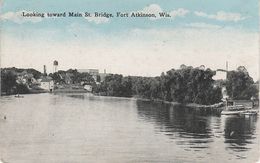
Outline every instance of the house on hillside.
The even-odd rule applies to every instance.
[[[51,77],[47,76],[45,76],[39,79],[40,87],[39,85],[40,88],[50,92],[52,92],[54,88],[54,83]]]
[[[36,81],[34,77],[33,78],[33,74],[29,73],[25,70],[24,71],[16,74],[17,76],[17,83],[27,84],[32,83],[34,83]]]
[[[31,88],[32,86],[37,84],[37,81],[34,77],[32,73],[28,73],[25,69],[23,72],[19,73],[17,73],[17,76],[16,81],[18,84],[22,84],[27,85],[28,88]]]

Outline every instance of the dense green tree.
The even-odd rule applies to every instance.
[[[10,71],[14,73],[15,74],[19,73],[26,72],[30,74],[32,74],[35,79],[39,79],[43,74],[40,72],[32,68],[24,69],[12,67],[10,68],[5,68],[1,70],[6,71]]]
[[[253,86],[254,82],[252,78],[249,75],[245,67],[241,66],[239,67],[238,67],[236,71],[229,71],[227,75],[227,83],[226,81],[227,92],[230,98],[235,99],[245,99],[249,100],[252,96],[258,96],[258,92],[257,88]]]
[[[181,65],[180,69],[175,70],[175,69],[168,71],[166,75],[164,75],[164,87],[164,95],[168,101],[176,101],[182,103],[193,103],[191,102],[202,104],[206,104],[210,103],[219,102],[221,99],[221,95],[218,94],[218,98],[215,97],[215,100],[209,100],[208,98],[209,94],[213,91],[215,91],[213,88],[214,80],[211,78],[215,75],[215,71],[208,69],[205,70],[204,66],[200,66],[199,68],[194,68],[190,66]]]
[[[90,84],[91,85],[95,83],[95,81],[93,77],[88,73],[80,73],[78,77],[78,81],[76,82],[83,82],[87,84]]]
[[[121,84],[123,76],[121,75],[116,74],[112,74],[110,75],[105,77],[105,81],[104,82],[107,94],[107,95],[114,96],[121,96],[121,91],[122,93],[121,87],[122,89]]]
[[[65,83],[64,79],[61,77],[61,72],[56,72],[52,74],[51,72],[49,75],[53,80],[55,84],[59,83],[62,84],[60,83]]]
[[[32,77],[36,79],[40,78],[41,75],[42,77],[42,73],[36,70],[31,68],[27,69],[23,69],[12,67],[10,68],[5,68],[1,69],[1,93],[9,94],[18,93],[16,92],[25,93],[29,93],[29,89],[28,86],[32,86]],[[18,82],[16,82],[18,74],[19,74],[22,73],[25,77],[27,83],[26,84],[22,84]]]
[[[93,77],[88,73],[81,73],[79,72],[75,69],[70,69],[66,71],[59,71],[54,73],[49,74],[50,77],[52,77],[55,83],[61,83],[59,84],[65,83],[65,78],[70,78],[73,84],[81,84],[79,83],[84,82],[84,84],[95,84],[95,81]]]
[[[31,69],[26,69],[27,72],[33,74],[33,76],[35,79],[39,79],[43,74],[40,72],[34,69],[30,68]]]
[[[29,93],[29,89],[28,89],[27,85],[19,83],[17,83],[15,87],[15,93],[18,94],[25,94]]]
[[[97,75],[97,82],[101,82],[101,79],[100,75]]]
[[[80,83],[81,81],[81,77],[82,77],[80,73],[75,69],[70,69],[66,71],[66,75],[70,77],[72,81],[73,84]]]
[[[2,71],[1,69],[1,91],[7,93],[5,94],[9,94],[11,93],[13,89],[16,84],[16,76],[13,71]]]
[[[205,70],[205,66],[201,66],[197,68],[194,68],[190,66],[181,65],[180,69],[172,69],[165,74],[163,73],[158,77],[124,77],[121,75],[110,75],[106,77],[104,83],[103,81],[99,87],[99,91],[106,92],[106,95],[119,96],[123,96],[127,97],[131,96],[135,96],[143,98],[170,101],[174,101],[182,103],[188,103],[211,104],[221,101],[222,96],[220,87],[214,87],[214,80],[211,78],[215,75],[215,71],[208,69]]]
[[[132,95],[132,81],[131,77],[127,76],[129,77],[123,77],[121,84],[121,88],[120,92],[121,90],[120,94],[124,97],[131,97]]]

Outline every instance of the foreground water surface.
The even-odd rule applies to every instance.
[[[260,124],[257,116],[244,117],[238,116],[222,116],[204,115],[196,113],[192,110],[183,107],[158,104],[130,99],[124,98],[102,97],[96,97],[85,94],[37,94],[33,95],[25,95],[24,98],[15,98],[11,96],[0,97],[0,161],[11,163],[40,163],[51,162],[70,163],[93,162],[210,162],[257,162],[260,155],[259,148]]]

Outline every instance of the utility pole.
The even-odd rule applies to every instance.
[[[228,69],[228,61],[226,61],[226,79],[227,81]]]

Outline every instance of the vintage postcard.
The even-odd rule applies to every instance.
[[[166,1],[150,0],[0,0],[0,53],[1,75],[0,118],[0,163],[83,163],[87,162],[130,163],[171,162],[176,163],[217,162],[255,163],[260,159],[259,76],[259,0],[189,0],[170,0]]]

